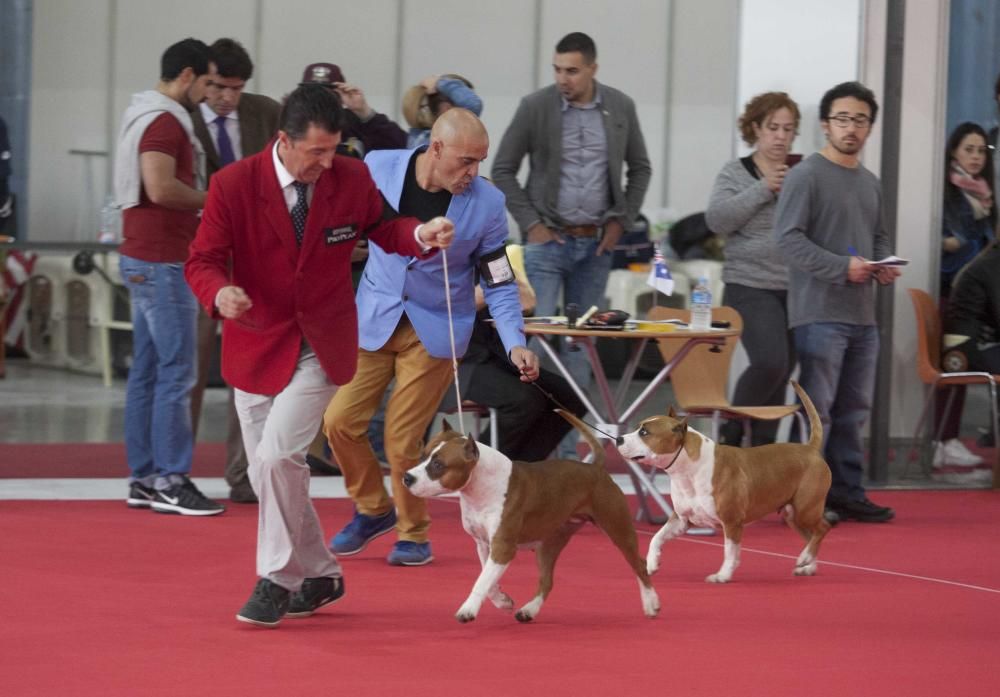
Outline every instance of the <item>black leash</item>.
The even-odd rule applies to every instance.
[[[568,413],[573,413],[573,411],[564,405],[550,392],[546,390],[535,380],[530,383],[539,390],[553,403],[559,408]],[[621,437],[612,435],[579,417],[582,422],[593,430],[620,444]]]
[[[539,390],[552,402],[559,408],[568,413],[574,413],[564,405],[550,392],[546,390],[535,380],[530,383]],[[577,417],[586,425],[592,429],[604,435],[620,446],[623,442],[623,436],[613,436],[605,431],[595,426],[582,418]],[[682,444],[671,461],[662,471],[666,472],[673,466],[683,450],[683,444]]]

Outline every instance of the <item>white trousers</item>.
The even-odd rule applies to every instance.
[[[310,472],[305,460],[307,449],[317,433],[325,410],[337,388],[331,384],[313,352],[305,347],[290,383],[276,396],[259,395],[235,389],[234,396],[249,464],[248,471],[251,484],[259,499],[259,517],[256,566],[258,575],[294,593],[306,578],[341,576],[341,568],[338,561],[326,547],[323,530],[309,495]]]

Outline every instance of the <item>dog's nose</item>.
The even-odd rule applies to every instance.
[[[615,440],[617,446],[620,446],[624,444],[624,437],[622,436],[618,436]]]
[[[403,476],[402,480],[404,485],[408,488],[412,486],[416,482],[416,478],[411,474],[407,472]]]

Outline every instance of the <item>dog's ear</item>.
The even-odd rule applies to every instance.
[[[477,443],[470,433],[466,440],[463,453],[465,458],[468,460],[479,460],[479,452]]]
[[[671,405],[668,410],[668,411],[667,415],[672,418],[676,418],[676,412],[673,405]]]
[[[448,431],[452,431],[454,430],[450,424],[447,420],[448,419],[442,419],[442,432]]]

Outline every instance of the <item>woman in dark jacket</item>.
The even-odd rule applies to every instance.
[[[997,215],[993,200],[994,185],[992,156],[985,131],[974,122],[961,123],[952,133],[947,142],[942,233],[941,286],[941,298],[948,297],[953,279],[965,264],[975,257],[994,237]]]
[[[954,280],[960,271],[995,238],[994,232],[997,216],[993,199],[994,175],[992,156],[985,131],[976,123],[966,122],[959,125],[950,135],[946,148],[946,164],[942,229],[942,253],[940,269],[940,312],[943,317],[950,316],[952,310],[961,312],[964,300],[950,296]],[[965,396],[965,386],[955,387],[951,408],[947,412],[947,392],[941,392],[936,400],[940,437],[935,447],[933,465],[938,468],[951,465],[972,466],[982,463],[982,458],[969,451],[958,437]]]

